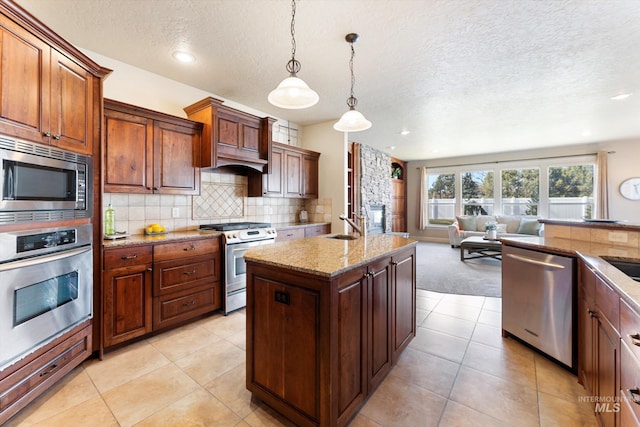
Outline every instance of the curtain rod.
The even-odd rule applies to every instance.
[[[496,163],[494,164],[514,162],[519,161],[538,160],[557,159],[561,158],[580,157],[591,155],[598,155],[597,151],[592,153],[576,154],[573,155],[555,156],[539,157],[525,158],[506,160],[502,160],[485,162],[465,163],[450,165],[431,166],[434,168],[445,168],[452,167],[467,166],[485,164],[489,164]],[[606,154],[615,154],[615,151],[607,151]],[[421,166],[416,168],[418,170],[423,167],[430,167],[428,166]]]

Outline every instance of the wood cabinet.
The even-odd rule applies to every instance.
[[[10,367],[0,372],[0,426],[64,376],[84,361],[92,353],[92,328],[90,320],[82,323]]]
[[[217,236],[142,245],[131,245],[105,249],[104,253],[103,294],[104,303],[103,314],[103,346],[106,348],[188,320],[192,318],[221,308],[221,271],[220,238]]]
[[[300,426],[331,426],[346,425],[375,388],[385,377],[400,354],[415,335],[415,245],[395,251],[332,277],[321,276],[272,266],[247,260],[247,388],[256,396]]]
[[[392,232],[406,232],[407,230],[406,220],[407,212],[406,189],[405,174],[406,176],[406,163],[398,159],[392,158],[392,176],[391,180],[392,188],[392,197],[391,195],[392,209],[391,213],[392,219]]]
[[[104,192],[178,194],[200,194],[200,157],[202,124],[152,111],[111,100],[105,100],[104,124],[105,128],[104,173]]]
[[[103,295],[103,346],[107,347],[127,341],[144,335],[152,331],[152,245],[143,245],[141,246],[128,246],[120,248],[104,249]]]
[[[319,153],[288,145],[274,142],[272,149],[271,172],[263,175],[250,175],[248,179],[248,195],[254,197],[277,197],[300,198],[318,198]]]
[[[625,426],[640,425],[640,314],[624,301],[620,301],[620,324],[621,346],[620,350],[621,354],[620,369],[620,426]]]
[[[99,121],[101,94],[101,79],[110,71],[100,67],[63,40],[40,24],[31,21],[29,16],[14,5],[3,3],[0,7],[0,82],[1,103],[0,108],[0,133],[22,139],[57,146],[61,148],[88,155],[93,154],[93,144],[99,142]]]
[[[330,233],[331,228],[330,224],[322,223],[324,224],[308,224],[285,227],[278,227],[277,230],[276,242],[291,240],[316,236]]]
[[[241,166],[250,168],[261,173],[267,172],[271,153],[272,135],[272,128],[275,119],[266,117],[262,118],[222,105],[222,101],[214,98],[208,97],[196,103],[184,108],[189,119],[203,123],[203,143],[201,149],[201,166],[205,168],[217,168],[227,166]]]

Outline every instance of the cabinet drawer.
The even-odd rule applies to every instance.
[[[600,278],[596,277],[596,303],[600,312],[605,315],[605,316],[616,330],[619,330],[619,307],[620,299],[618,293],[615,291],[604,282]]]
[[[631,409],[637,418],[640,418],[640,365],[638,361],[627,346],[623,344],[621,350],[620,386],[621,390],[621,400],[627,400],[630,405]]]
[[[292,228],[288,229],[277,230],[276,242],[291,240],[303,238],[305,237],[305,232],[304,228]]]
[[[105,249],[104,254],[104,270],[150,263],[152,262],[152,246],[148,245],[143,246],[130,246],[118,248],[113,248]]]
[[[328,225],[319,225],[321,226],[316,226],[306,227],[305,230],[304,237],[311,237],[330,233],[330,226]]]
[[[219,237],[213,238],[188,240],[172,243],[155,244],[153,254],[155,262],[194,256],[219,252]]]
[[[189,258],[162,262],[154,264],[154,296],[158,296],[177,291],[205,284],[211,285],[220,280],[220,274],[219,257],[215,255],[209,254]]]
[[[621,300],[620,305],[620,334],[623,342],[625,342],[636,358],[640,359],[640,315],[631,308],[625,301]]]
[[[164,296],[154,298],[154,314],[153,325],[154,329],[165,327],[220,308],[220,287],[217,285],[212,287],[188,294],[181,293]]]
[[[92,350],[92,326],[89,325],[13,373],[0,381],[0,412],[0,424],[8,417],[19,410],[45,390],[45,383],[52,383],[58,380],[87,358]],[[15,409],[11,409],[5,412],[12,405],[16,405]]]

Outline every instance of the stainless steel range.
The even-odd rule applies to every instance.
[[[225,315],[230,312],[246,306],[246,264],[244,260],[244,255],[250,247],[274,243],[277,234],[275,229],[268,223],[244,222],[201,225],[200,230],[212,230],[222,232],[224,245],[224,264],[223,282],[224,286],[223,299],[223,308]]]

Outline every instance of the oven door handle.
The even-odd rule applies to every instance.
[[[11,262],[4,264],[0,264],[0,272],[20,268],[39,265],[45,263],[60,260],[85,253],[92,250],[92,246],[86,246],[50,255],[40,256],[36,258],[26,259]]]

